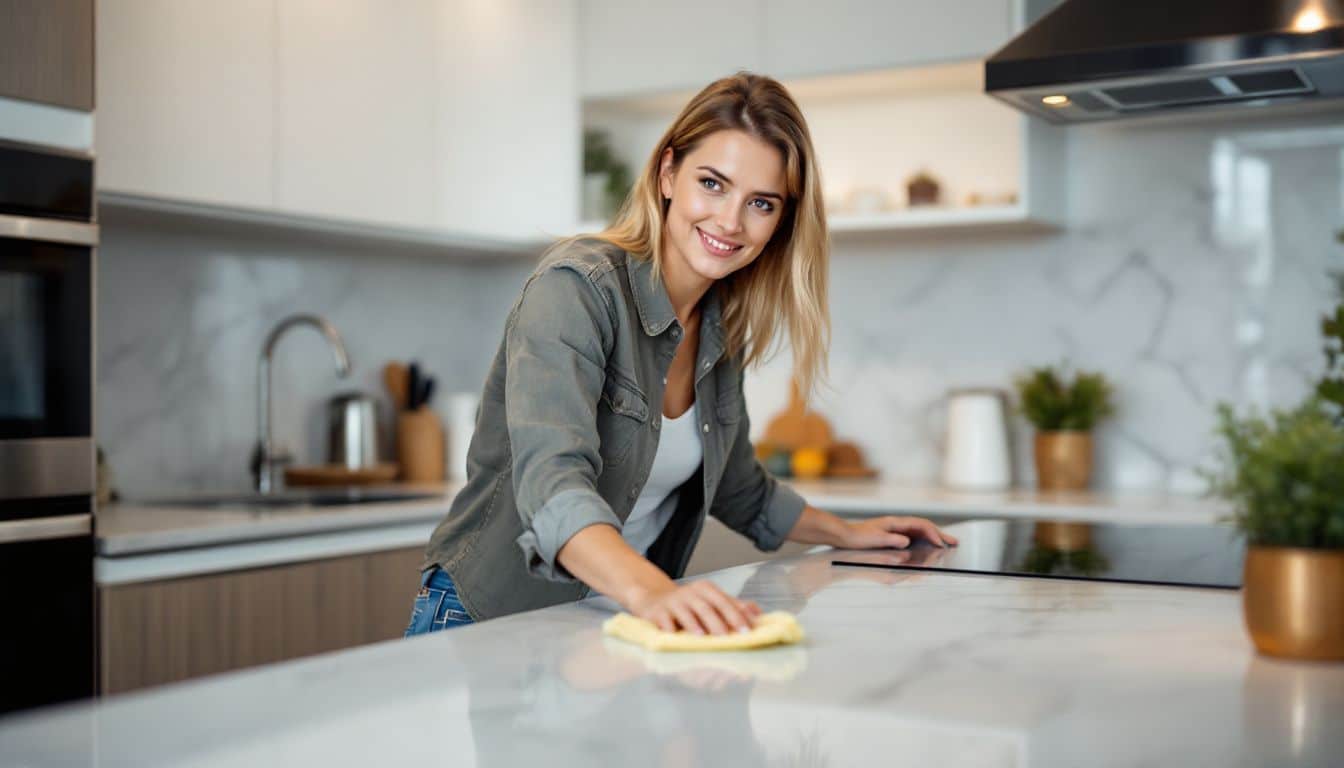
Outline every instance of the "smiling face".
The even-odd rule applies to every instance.
[[[664,198],[671,198],[662,235],[665,271],[672,275],[709,281],[718,280],[752,263],[766,247],[783,215],[786,184],[783,157],[776,148],[751,135],[737,130],[722,130],[708,135],[673,168],[672,149],[665,150],[660,170],[660,189]]]

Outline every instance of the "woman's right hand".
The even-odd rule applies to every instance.
[[[762,611],[755,603],[730,597],[710,581],[698,581],[682,584],[672,581],[663,570],[632,549],[614,525],[596,524],[581,529],[557,553],[556,559],[567,571],[598,592],[615,600],[633,615],[647,620],[666,631],[684,630],[696,634],[722,634],[750,629]]]
[[[667,588],[648,593],[628,607],[635,616],[648,620],[663,630],[671,632],[680,629],[695,634],[723,634],[749,631],[762,611],[755,602],[740,600],[728,595],[711,581],[696,581],[683,584],[672,584]]]

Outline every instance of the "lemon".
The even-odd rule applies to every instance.
[[[817,478],[823,476],[828,467],[826,450],[818,448],[801,448],[793,452],[791,462],[791,467],[793,475],[799,478]]]

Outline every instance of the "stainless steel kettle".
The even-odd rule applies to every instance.
[[[380,432],[380,404],[374,396],[361,392],[348,392],[334,395],[328,402],[328,419],[329,431],[328,460],[330,464],[341,465],[352,470],[370,468],[378,463],[382,454],[382,440]]]

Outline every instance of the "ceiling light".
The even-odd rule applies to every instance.
[[[1042,98],[1042,103],[1049,106],[1056,107],[1061,107],[1069,104],[1070,102],[1069,98],[1064,95],[1049,95]]]

